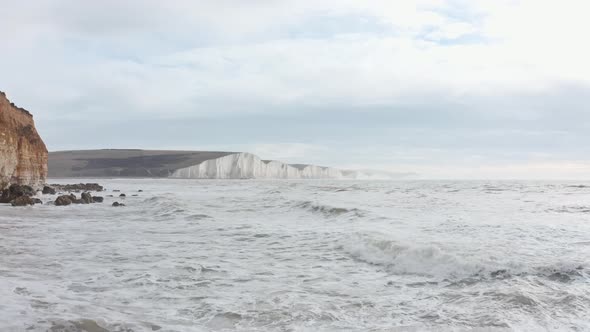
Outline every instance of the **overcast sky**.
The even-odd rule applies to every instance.
[[[31,111],[49,150],[103,148],[187,149],[250,151],[264,158],[350,168],[364,168],[417,173],[427,178],[590,178],[590,45],[588,41],[590,3],[586,0],[395,1],[391,0],[118,0],[84,1],[46,0],[28,1],[0,0],[2,38],[0,42],[0,87],[14,103]]]

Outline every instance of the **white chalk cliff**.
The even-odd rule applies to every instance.
[[[248,153],[236,153],[214,159],[206,160],[199,164],[176,170],[170,177],[177,178],[218,179],[336,179],[347,178],[350,176],[345,176],[342,171],[334,168],[309,165],[291,165],[276,161],[261,160],[258,156]]]
[[[106,149],[100,150],[59,151],[49,153],[49,177],[165,177],[195,179],[386,179],[395,177],[385,172],[362,170],[356,171],[302,164],[287,164],[279,161],[263,160],[257,156],[250,153],[238,152],[150,150],[127,149]]]

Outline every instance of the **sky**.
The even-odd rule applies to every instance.
[[[101,1],[49,0],[26,1],[0,0],[2,38],[0,42],[0,87],[14,103],[33,112],[36,125],[50,151],[101,148],[122,148],[245,151],[270,159],[354,169],[377,169],[421,178],[464,179],[590,179],[590,44],[588,40],[590,3],[585,0],[406,0],[402,1],[384,0],[105,0]]]

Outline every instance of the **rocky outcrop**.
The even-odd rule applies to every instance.
[[[9,186],[11,187],[5,189],[0,196],[0,203],[11,203],[15,200],[21,197],[31,197],[35,195],[35,191],[32,187],[25,185],[21,185],[13,184]]]
[[[55,206],[65,206],[73,204],[83,204],[102,203],[104,200],[104,198],[99,196],[93,196],[88,192],[83,192],[79,200],[76,195],[72,193],[65,195],[61,195],[57,197],[54,203]]]
[[[58,197],[57,198],[54,203],[55,206],[64,206],[69,205],[73,203],[72,197],[69,195],[62,195]],[[75,201],[75,196],[74,199]]]
[[[86,192],[81,194],[81,200],[83,204],[89,204],[94,202],[92,197],[90,193],[89,193]]]
[[[47,195],[54,195],[56,194],[56,190],[52,187],[48,186],[44,186],[42,190],[42,194]]]
[[[105,188],[97,183],[80,183],[78,184],[64,184],[66,185],[58,184],[51,184],[50,187],[51,188],[58,191],[77,192],[85,191],[83,192],[92,191],[103,191],[104,189]]]
[[[32,197],[28,196],[21,196],[11,201],[11,205],[14,206],[22,206],[33,205],[38,201],[35,201]]]
[[[0,92],[0,191],[12,184],[17,184],[28,185],[35,188],[39,188],[44,184],[47,173],[47,167],[48,155],[47,148],[37,132],[34,125],[33,116],[27,111],[16,106],[8,100],[3,92]]]

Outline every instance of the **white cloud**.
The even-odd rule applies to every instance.
[[[16,18],[5,24],[19,27],[9,39],[17,45],[21,39],[21,30],[31,41],[12,48],[3,70],[23,75],[28,83],[38,73],[53,80],[47,94],[53,95],[52,89],[67,90],[74,95],[103,94],[125,100],[130,109],[159,112],[169,104],[179,112],[211,112],[211,110],[189,107],[201,98],[274,103],[310,102],[317,103],[391,103],[433,94],[455,96],[542,92],[564,82],[589,84],[590,68],[586,64],[590,51],[583,41],[590,25],[583,15],[590,6],[584,1],[475,1],[462,4],[481,16],[475,26],[470,19],[441,15],[450,4],[445,1],[301,1],[257,1],[251,2],[223,1],[124,2],[76,3],[46,0],[36,9],[22,4],[12,5]],[[279,32],[287,26],[303,30],[306,17],[319,14],[326,15],[371,15],[374,20],[391,26],[393,33],[331,35],[312,39],[291,38]],[[206,46],[185,50],[162,51],[150,46],[150,38],[175,34],[184,29],[183,37],[209,35],[215,40]],[[120,45],[118,34],[137,48],[126,51],[124,55],[137,60],[111,58],[116,49],[93,49],[100,53],[90,55],[68,44],[73,37],[76,43],[114,47]],[[465,35],[475,35],[479,42],[464,44],[447,45],[429,41],[459,38]],[[38,52],[38,44],[49,39],[56,42],[46,48],[50,53],[31,57],[25,55]]]
[[[590,22],[585,16],[590,10],[590,2],[579,0],[481,0],[477,1],[425,0],[407,1],[373,0],[192,1],[186,0],[167,1],[145,0],[82,2],[59,0],[41,0],[34,3],[0,0],[0,8],[9,13],[0,23],[0,29],[6,32],[0,47],[0,86],[16,103],[33,109],[41,128],[53,119],[78,120],[80,126],[93,125],[86,119],[101,118],[103,122],[127,118],[176,119],[224,116],[259,116],[262,122],[267,115],[300,110],[317,109],[337,115],[345,109],[363,110],[377,106],[398,110],[410,105],[425,105],[424,119],[435,118],[455,105],[480,114],[479,119],[501,119],[490,126],[513,122],[524,123],[528,121],[542,128],[540,136],[590,124],[590,117],[584,114],[584,94],[574,95],[576,104],[563,91],[565,86],[585,91],[590,85],[590,48],[585,41]],[[271,158],[306,160],[326,164],[342,163],[348,151],[327,153],[330,134],[327,128],[325,137],[301,138],[301,143],[289,138],[278,140],[282,144],[261,143],[264,135],[235,138],[245,143],[233,145]],[[414,157],[425,160],[422,166],[413,161],[407,165],[434,174],[441,168],[429,166],[443,161],[443,156],[433,157],[421,149]],[[537,164],[539,172],[557,172],[541,157],[532,161],[521,161],[522,165]],[[330,28],[309,34],[314,21],[330,21]],[[357,31],[348,24],[356,17],[370,23]],[[494,160],[478,160],[469,167],[485,164],[492,173]],[[403,156],[393,154],[391,163],[403,164]],[[397,135],[393,132],[388,136],[375,139],[389,142]],[[568,156],[565,164],[584,165]],[[433,149],[438,143],[433,134],[430,143]],[[560,112],[559,117],[547,116],[547,112]],[[528,151],[523,147],[523,155],[543,151]],[[392,165],[374,159],[373,164]],[[464,123],[467,128],[476,124]]]

